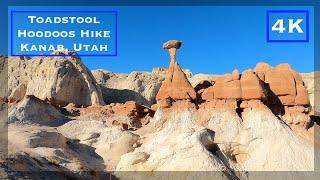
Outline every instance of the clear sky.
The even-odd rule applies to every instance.
[[[242,71],[249,68],[253,68],[257,62],[263,61],[273,65],[286,62],[291,64],[293,68],[300,72],[308,72],[313,71],[314,67],[313,16],[313,9],[306,7],[280,7],[282,8],[251,6],[252,7],[238,6],[183,7],[179,6],[173,7],[168,6],[146,7],[138,7],[134,6],[126,7],[107,7],[107,9],[118,11],[118,57],[83,57],[83,62],[91,69],[104,69],[116,72],[127,73],[133,71],[151,71],[153,67],[167,67],[169,63],[169,57],[167,52],[162,49],[163,42],[172,39],[178,39],[184,42],[182,47],[178,52],[178,62],[184,68],[188,68],[194,73],[203,73],[214,74],[229,73],[236,68]],[[306,9],[310,11],[310,43],[266,43],[266,11],[271,9]]]
[[[182,47],[178,52],[178,61],[182,67],[191,69],[193,73],[204,73],[217,74],[231,72],[235,67],[242,71],[248,68],[253,68],[257,62],[264,61],[272,65],[287,62],[291,64],[293,68],[300,72],[308,72],[313,71],[314,65],[313,18],[313,8],[290,7],[286,8],[281,7],[280,9],[308,9],[310,12],[310,43],[266,43],[266,9],[277,9],[273,7],[227,7],[117,7],[111,9],[119,10],[118,57],[87,57],[83,58],[85,64],[91,69],[105,69],[117,72],[146,71],[151,71],[153,67],[164,66],[168,66],[169,61],[168,53],[162,49],[162,43],[171,39],[178,39],[183,41]]]

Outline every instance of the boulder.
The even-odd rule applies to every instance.
[[[214,99],[214,87],[212,86],[207,88],[206,88],[201,95],[202,100],[209,101],[215,100]]]
[[[26,84],[22,84],[22,83],[20,84],[14,89],[12,91],[9,97],[8,96],[8,101],[11,103],[18,100],[22,100],[25,96],[27,88]]]
[[[269,64],[262,62],[258,63],[257,63],[255,68],[254,71],[257,75],[262,81],[265,81],[265,77],[266,73],[272,69],[272,68]]]
[[[241,91],[242,95],[241,96],[243,100],[260,99],[265,99],[266,97],[265,89],[264,88],[263,83],[259,78],[253,71],[249,70],[248,70],[244,72],[243,73],[240,80],[241,86]]]
[[[233,80],[233,76],[229,74],[225,75],[216,79],[216,82],[213,87],[214,87],[214,98],[217,99],[241,99],[241,87],[240,80]]]
[[[113,72],[105,70],[99,69],[95,70],[91,71],[91,72],[95,79],[98,84],[102,84],[107,83],[110,78],[116,75],[116,74],[113,73]]]
[[[50,104],[39,99],[31,95],[29,95],[25,97],[25,98],[9,111],[8,116],[8,122],[9,124],[13,123],[18,124],[40,125],[45,126],[58,126],[67,122],[68,120],[60,111]]]
[[[297,94],[294,101],[295,101],[294,104],[297,105],[309,105],[310,103],[308,92],[307,90],[304,86],[300,84],[299,86],[299,84],[296,86],[297,90]]]
[[[64,106],[70,103],[73,103],[79,106],[88,106],[94,104],[104,104],[101,91],[90,71],[84,66],[80,58],[76,56],[66,58],[64,57],[38,57],[27,60],[21,60],[14,57],[10,57],[8,63],[8,72],[9,76],[8,81],[8,93],[12,100],[21,100],[22,94],[24,94],[24,89],[26,95],[33,95],[38,98],[43,100],[47,99],[59,106]],[[22,87],[26,86],[26,90]]]
[[[236,68],[234,71],[233,69],[232,76],[233,80],[239,80],[240,78],[240,74],[238,70]]]
[[[109,177],[105,171],[106,167],[102,158],[95,152],[95,148],[84,144],[75,139],[70,139],[66,137],[53,128],[33,126],[18,126],[10,124],[8,132],[8,147],[7,161],[3,165],[1,161],[0,163],[2,167],[6,163],[6,168],[12,177],[24,179],[70,179],[99,179]],[[86,128],[82,127],[83,131]]]
[[[283,96],[290,95],[295,96],[296,94],[295,81],[293,76],[289,70],[284,70],[275,69],[268,71],[265,76],[265,82],[269,84],[271,90],[275,95],[279,96]]]
[[[124,131],[119,128],[115,127],[109,127],[101,121],[76,121],[71,121],[58,128],[58,132],[67,138],[72,139],[76,139],[82,144],[92,147],[99,156],[103,158],[105,167],[107,168],[103,170],[113,171],[118,163],[120,159],[121,155],[131,152],[140,145],[139,140],[139,136],[127,131]]]
[[[260,62],[256,64],[254,71],[257,73],[261,73],[265,74],[272,69],[274,68],[267,63],[263,62]]]
[[[168,41],[163,44],[163,48],[166,49],[173,49],[171,48],[179,49],[181,47],[182,43],[181,41],[177,40],[170,40]]]
[[[277,95],[283,105],[289,105],[287,106],[298,105],[309,105],[309,98],[306,87],[304,85],[301,75],[294,71],[289,64],[280,64],[275,68],[268,71],[265,76],[265,82],[269,84],[270,90],[276,95]]]

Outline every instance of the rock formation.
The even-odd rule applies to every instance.
[[[196,117],[188,109],[180,112],[172,112],[167,116],[169,117],[168,122],[162,129],[148,137],[143,144],[132,152],[122,156],[116,170],[119,171],[121,176],[121,171],[140,171],[144,170],[153,171],[216,171],[223,179],[229,176],[234,177],[234,175],[226,164],[219,159],[219,150],[215,148],[214,137],[214,132],[199,126],[194,122]],[[158,114],[154,121],[160,120],[164,117],[160,114]],[[157,124],[157,122],[153,122],[149,125]],[[191,157],[198,157],[196,158],[189,158]]]
[[[86,145],[95,149],[95,153],[103,158],[105,169],[101,169],[101,171],[114,171],[120,159],[121,155],[128,153],[132,151],[140,145],[139,140],[139,136],[128,131],[124,131],[119,128],[115,127],[110,127],[100,121],[94,121],[96,120],[88,121],[71,121],[58,128],[58,132],[67,138],[72,139],[76,139],[80,141],[80,143]]]
[[[104,103],[100,89],[90,71],[82,64],[81,59],[76,56],[69,57],[71,58],[59,57],[41,57],[33,58],[30,60],[21,60],[17,58],[10,57],[8,61],[8,100],[12,102],[21,100],[25,95],[33,95],[38,98],[44,100],[48,99],[49,100],[57,105],[64,106],[70,103],[74,103],[78,106],[88,106],[94,104],[99,104],[103,105]]]
[[[108,104],[113,103],[124,103],[127,101],[134,101],[141,105],[150,106],[156,102],[156,95],[159,90],[161,83],[164,78],[156,74],[145,72],[132,72],[129,74],[116,74],[103,70],[95,70],[91,72],[95,78],[100,86],[102,93],[104,101]]]
[[[170,107],[173,102],[175,101],[184,100],[191,101],[196,100],[197,96],[195,91],[193,87],[191,85],[186,76],[178,64],[176,60],[176,51],[180,48],[182,43],[181,42],[176,40],[171,40],[173,41],[169,41],[163,45],[163,49],[168,49],[170,56],[170,62],[169,69],[167,73],[164,81],[163,81],[161,86],[156,97],[157,101],[157,103],[161,107]]]
[[[8,156],[2,153],[6,148],[0,147],[0,177],[13,177],[17,179],[127,179],[187,179],[195,177],[205,179],[278,179],[272,177],[276,172],[261,178],[260,171],[278,171],[296,179],[306,178],[306,174],[297,171],[306,171],[309,178],[316,167],[315,162],[320,159],[319,119],[317,102],[313,102],[312,98],[316,99],[317,84],[312,79],[315,74],[301,76],[287,64],[281,64],[274,68],[265,63],[258,63],[255,68],[240,72],[236,70],[229,74],[221,75],[206,75],[200,74],[187,77],[176,61],[176,52],[182,45],[180,41],[175,40],[166,42],[163,47],[169,51],[170,63],[168,71],[162,70],[159,74],[166,72],[165,79],[155,73],[135,72],[128,74],[117,74],[103,70],[88,71],[73,51],[55,52],[73,56],[66,58],[39,57],[30,59],[0,58],[0,73],[3,74],[8,63],[9,81],[8,91],[1,87],[0,110],[0,118],[10,120],[1,122],[6,131],[1,131],[1,144],[7,133]],[[160,171],[172,171],[175,173],[164,173]],[[2,75],[1,82],[7,81]],[[104,99],[108,105],[103,104],[102,95]]]
[[[52,105],[37,98],[31,95],[27,95],[24,99],[11,109],[8,111],[10,111],[8,115],[8,123],[25,124],[34,125],[34,124],[53,127],[61,125],[67,122],[68,120],[60,111],[53,106]]]
[[[242,164],[251,163],[247,160],[253,158],[251,153],[247,151],[248,146],[242,141],[247,138],[245,134],[241,137],[244,132],[242,123],[250,113],[259,112],[272,119],[270,126],[279,126],[276,116],[281,117],[297,134],[301,135],[301,131],[304,131],[302,138],[308,139],[311,135],[309,129],[314,122],[312,123],[309,115],[310,107],[308,92],[300,75],[293,70],[288,64],[281,64],[274,68],[265,63],[258,63],[254,70],[247,70],[240,74],[238,70],[234,70],[231,74],[227,74],[217,77],[210,81],[202,81],[195,85],[195,90],[201,100],[199,101],[193,101],[198,108],[192,110],[194,115],[199,114],[198,123],[202,125],[210,128],[216,132],[220,132],[217,136],[217,142],[224,141],[219,146],[224,153],[231,152],[230,156],[238,163]],[[234,115],[230,119],[238,119],[235,117],[240,116],[240,120],[236,120],[236,124],[233,135],[229,134],[226,136],[219,136],[222,132],[222,127],[218,128],[211,122],[212,111],[222,113],[229,112]],[[172,106],[161,106],[158,100],[158,106],[164,113],[162,116],[163,121],[158,120],[159,124],[155,127],[162,127],[166,122],[170,120],[170,116],[166,115],[171,112],[161,107],[168,107]],[[310,162],[313,156],[309,156],[299,159],[292,160],[292,165],[288,161],[287,164],[279,165],[280,169],[292,166],[294,162],[302,161],[306,159]],[[167,82],[165,89],[172,90],[175,86]],[[302,139],[294,139],[297,148],[299,143],[304,143]],[[290,136],[290,130],[285,130],[284,137]],[[255,165],[252,166],[247,164],[247,168],[258,170]],[[164,100],[163,92],[159,90],[160,97]],[[302,146],[309,146],[306,151],[312,151],[308,143]],[[171,103],[169,94],[165,102]],[[237,145],[229,142],[240,140]],[[168,71],[166,78],[171,76],[172,72]],[[224,132],[230,130],[230,124]],[[171,54],[170,57],[175,59],[175,55]],[[165,47],[175,47],[173,44]],[[179,97],[173,102],[179,102]],[[267,159],[277,158],[276,157],[267,157]],[[264,155],[260,155],[255,158],[260,158]],[[196,99],[190,98],[189,102]],[[313,165],[308,164],[310,169]],[[183,109],[187,107],[178,106]],[[271,169],[276,167],[270,165]],[[177,112],[174,108],[172,112]],[[169,53],[177,52],[174,50]],[[266,139],[265,143],[270,141]],[[302,154],[304,150],[300,149]]]
[[[260,75],[264,77],[264,81],[269,87],[271,92],[278,98],[280,102],[283,106],[284,112],[281,113],[284,114],[283,119],[289,124],[300,125],[306,128],[309,128],[310,122],[310,118],[308,114],[310,110],[310,102],[307,90],[302,79],[301,75],[294,71],[289,64],[281,64],[274,68],[265,64],[257,64],[256,69]]]
[[[123,129],[128,130],[128,129],[132,130],[140,128],[145,125],[149,123],[149,121],[153,116],[155,112],[147,107],[138,104],[133,101],[128,101],[124,104],[114,103],[105,106],[97,105],[92,106],[85,108],[66,107],[69,112],[74,111],[78,111],[80,116],[79,120],[86,120],[84,121],[91,120],[100,121],[104,122],[108,126],[117,126]]]
[[[313,114],[317,114],[317,112],[320,112],[320,106],[319,101],[316,101],[316,99],[319,99],[320,91],[320,72],[318,71],[314,71],[316,72],[308,73],[302,73],[301,75],[304,83],[307,89],[310,101],[310,103],[312,107]]]
[[[152,70],[152,74],[156,74],[161,76],[164,77],[165,77],[168,71],[168,68],[160,67],[156,68],[153,68]],[[193,75],[190,69],[182,69],[182,70],[186,76],[187,78],[191,78]]]

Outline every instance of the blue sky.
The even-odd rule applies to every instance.
[[[282,8],[253,6],[249,7],[242,6],[226,7],[221,6],[201,7],[183,7],[179,6],[175,7],[162,6],[152,7],[108,7],[108,9],[118,11],[118,57],[83,57],[83,62],[91,69],[104,69],[116,72],[127,73],[133,71],[151,71],[153,67],[167,67],[169,63],[169,57],[167,52],[162,49],[163,42],[172,39],[178,39],[183,41],[182,47],[178,52],[178,62],[184,68],[188,68],[194,73],[204,73],[215,74],[228,73],[236,68],[242,71],[249,68],[253,68],[257,62],[263,61],[273,65],[288,62],[299,72],[308,72],[313,71],[314,63],[313,9],[306,7],[280,7]],[[266,43],[266,10],[270,9],[308,9],[310,12],[310,43]]]

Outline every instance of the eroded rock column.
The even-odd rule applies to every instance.
[[[175,40],[171,40],[165,43],[164,43],[163,47],[164,49],[168,49],[170,56],[170,62],[169,69],[156,97],[158,107],[166,108],[171,107],[174,102],[178,102],[183,104],[185,103],[191,105],[190,102],[196,100],[197,97],[194,89],[188,80],[185,74],[177,62],[176,58],[176,54],[177,50],[181,47],[182,43],[181,41]]]

